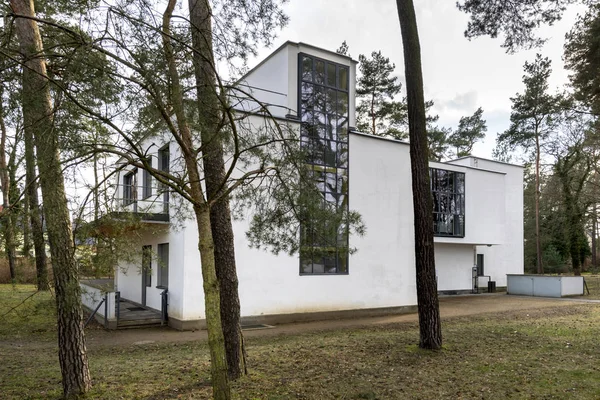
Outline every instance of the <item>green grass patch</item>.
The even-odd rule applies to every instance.
[[[443,322],[444,349],[430,353],[418,348],[418,325],[408,323],[281,336],[246,338],[249,374],[233,384],[234,399],[247,399],[504,399],[589,399],[600,398],[600,374],[598,334],[600,330],[600,307],[594,304],[576,304],[567,306],[448,319]],[[96,330],[93,342],[105,344],[90,345],[89,358],[94,387],[88,399],[202,399],[210,397],[210,362],[206,343],[170,343],[138,345],[127,345],[109,340],[115,333]],[[0,343],[0,359],[10,361],[0,363],[0,381],[3,399],[56,398],[60,396],[60,375],[55,344],[37,340],[32,329],[36,320],[43,329],[51,329],[50,317],[34,313],[26,323],[28,328],[14,327],[4,334],[13,339]],[[0,306],[6,308],[8,302],[18,303],[27,294],[7,288],[0,288]],[[48,296],[30,299],[44,303],[52,299]]]
[[[55,338],[56,326],[56,309],[54,298],[52,292],[37,292],[34,285],[21,285],[1,284],[0,289],[0,340],[28,340],[47,340]]]

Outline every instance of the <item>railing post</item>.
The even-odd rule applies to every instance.
[[[166,289],[161,292],[161,326],[165,324],[167,322],[168,318],[168,289]]]
[[[118,328],[120,313],[120,291],[116,291],[115,293],[116,311],[116,324]]]
[[[105,329],[108,329],[108,292],[106,292],[104,296],[104,325]]]

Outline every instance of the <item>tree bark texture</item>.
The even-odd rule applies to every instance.
[[[433,234],[432,205],[429,177],[428,150],[426,128],[426,116],[421,65],[420,47],[416,17],[412,0],[397,0],[397,5],[402,37],[406,80],[409,127],[415,236],[416,277],[418,308],[420,332],[420,347],[428,349],[439,349],[442,345],[442,337],[435,269]]]
[[[39,203],[38,192],[38,185],[36,177],[36,163],[34,146],[33,129],[31,125],[25,124],[24,129],[25,161],[26,169],[26,180],[27,200],[29,204],[29,216],[32,235],[34,246],[37,289],[40,291],[50,290],[50,285],[48,279],[48,274],[45,243],[43,231],[42,214]]]
[[[189,0],[190,20],[192,31],[193,54],[197,92],[197,105],[203,150],[202,154],[207,197],[209,201],[219,195],[221,190],[226,190],[226,176],[220,125],[220,107],[216,85],[216,78],[212,40],[212,22],[210,5],[207,0]],[[246,371],[240,316],[240,306],[232,224],[229,199],[225,197],[210,206],[210,216],[214,245],[216,272],[220,288],[221,318],[225,340],[229,378],[235,380]]]
[[[536,154],[535,177],[535,213],[536,235],[536,250],[537,256],[536,260],[537,272],[539,275],[544,273],[542,253],[541,239],[540,224],[540,199],[541,195],[540,186],[540,160],[541,154],[539,136],[536,126]]]
[[[210,211],[202,190],[198,161],[195,154],[193,139],[184,109],[183,95],[170,36],[170,23],[176,0],[169,0],[168,6],[163,15],[163,45],[168,68],[171,85],[171,101],[176,117],[182,155],[187,169],[189,181],[189,192],[195,203],[193,206],[198,229],[199,240],[198,247],[200,254],[205,300],[205,310],[210,354],[211,358],[211,376],[213,392],[213,398],[219,400],[229,400],[231,396],[227,367],[226,353],[220,313],[220,291],[216,273],[214,246],[211,228]]]
[[[0,101],[0,152],[0,182],[3,200],[2,221],[5,245],[5,250],[9,264],[10,280],[15,283],[16,275],[15,267],[16,259],[16,255],[14,221],[15,217],[11,208],[11,181],[9,175],[9,168],[6,156],[8,152],[7,145],[7,131],[4,119],[4,109]],[[3,93],[3,86],[0,85],[0,99]]]
[[[54,129],[53,122],[49,83],[46,77],[46,65],[43,55],[41,38],[37,23],[30,19],[17,17],[15,21],[15,30],[19,40],[21,53],[25,58],[22,81],[23,91],[23,109],[24,123],[32,130],[37,152],[43,201],[45,206],[46,223],[53,266],[57,315],[59,359],[62,376],[63,394],[65,398],[77,398],[85,394],[91,386],[83,325],[83,315],[81,305],[81,290],[79,285],[77,264],[74,255],[70,218],[65,191],[58,145],[58,132]],[[11,0],[10,4],[14,14],[35,17],[33,0]]]
[[[592,256],[591,254],[592,259],[591,261],[594,272],[596,272],[597,266],[597,206],[594,202],[593,206],[592,217],[592,239],[591,244],[592,250]]]

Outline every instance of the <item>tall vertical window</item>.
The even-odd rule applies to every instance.
[[[143,199],[146,199],[152,196],[152,176],[147,170],[143,170]],[[151,167],[152,165],[152,158],[148,158],[147,160],[150,165]]]
[[[460,172],[431,168],[430,173],[431,187],[433,204],[434,235],[439,236],[464,237],[465,233],[465,174]]]
[[[158,169],[165,172],[169,172],[170,164],[170,148],[168,144],[162,148],[158,152]],[[168,211],[169,201],[169,191],[168,187],[164,185],[160,185],[160,188],[163,192],[163,205],[164,211]]]
[[[163,244],[158,244],[157,249],[158,257],[157,264],[157,287],[164,288],[168,288],[169,262],[169,246],[168,242]]]
[[[347,66],[340,65],[305,54],[299,54],[299,113],[301,121],[301,146],[306,150],[307,158],[306,162],[316,180],[321,197],[320,207],[324,210],[330,210],[332,215],[344,215],[348,210],[348,182],[349,70]],[[300,274],[348,274],[348,230],[341,218],[324,221],[309,218],[310,223],[304,224],[301,230]]]
[[[128,205],[133,203],[136,199],[136,180],[137,170],[128,173],[124,175],[123,180],[123,205]]]
[[[152,265],[152,245],[146,245],[142,247],[142,267],[143,285],[146,287],[151,287]]]

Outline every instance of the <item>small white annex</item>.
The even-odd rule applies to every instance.
[[[409,144],[355,132],[356,63],[351,58],[302,43],[287,42],[242,78],[241,84],[268,108],[276,118],[299,129],[302,122],[325,127],[331,119],[336,125],[321,140],[338,152],[329,166],[326,154],[323,162],[346,185],[338,186],[337,195],[346,199],[343,204],[360,213],[368,231],[361,237],[349,236],[350,246],[358,250],[354,254],[308,261],[297,257],[250,248],[245,238],[251,216],[233,222],[242,317],[267,322],[331,316],[330,312],[395,312],[416,306],[414,236]],[[470,156],[444,163],[430,162],[434,210],[436,272],[439,290],[442,293],[469,293],[479,286],[487,288],[488,279],[500,287],[506,286],[507,274],[523,274],[523,167]],[[192,329],[202,325],[205,317],[197,230],[193,219],[174,220],[169,202],[178,201],[175,195],[161,194],[159,203],[153,190],[155,186],[144,171],[129,169],[119,175],[119,193],[116,196],[128,212],[146,208],[141,230],[135,233],[139,256],[115,268],[114,288],[121,297],[145,307],[161,310],[161,292],[168,288],[168,324],[179,329]],[[147,145],[154,167],[168,169],[178,157],[175,143],[169,143],[169,137],[154,138]],[[317,92],[332,96],[337,107],[335,112],[307,104],[307,98]],[[253,108],[252,101],[240,102],[240,112]],[[156,209],[148,214],[148,206]]]

